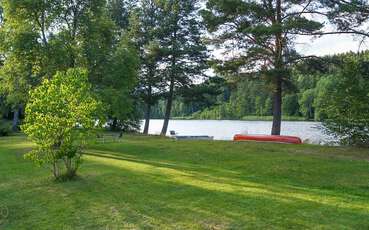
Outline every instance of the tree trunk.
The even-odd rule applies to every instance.
[[[169,94],[168,96],[166,108],[164,119],[164,122],[163,127],[161,133],[162,136],[165,136],[167,132],[169,121],[171,113],[173,99],[174,89],[174,81],[173,77],[171,78]]]
[[[273,122],[271,134],[274,135],[280,135],[281,131],[282,111],[282,81],[280,77],[279,76],[276,82],[276,86],[275,90],[273,94]]]
[[[149,127],[151,115],[152,96],[152,88],[150,84],[147,93],[147,99],[146,104],[147,102],[147,107],[145,113],[145,124],[143,133],[146,135],[147,135],[149,131]],[[152,77],[152,74],[151,75]]]
[[[77,168],[73,167],[73,162],[72,158],[66,157],[64,159],[65,168],[66,168],[65,178],[69,180],[73,179],[76,175],[76,172]]]
[[[19,118],[20,114],[20,106],[17,105],[14,109],[13,114],[12,130],[13,131],[15,132],[18,131]]]
[[[149,103],[147,103],[147,106],[145,114],[145,124],[143,133],[146,135],[148,134],[149,130],[149,126],[151,114],[151,104]]]
[[[53,167],[52,171],[55,178],[56,179],[58,179],[59,176],[58,171],[57,164],[55,161],[52,163]]]
[[[113,118],[113,123],[112,123],[110,128],[112,132],[113,131],[117,131],[118,129],[118,122],[117,118]]]
[[[176,58],[179,52],[176,48],[177,39],[178,23],[179,22],[178,18],[177,18],[174,29],[172,38],[171,39],[172,46],[171,51],[171,56],[172,54],[171,60],[170,81],[169,95],[168,95],[166,108],[163,127],[161,133],[162,136],[165,136],[167,132],[170,117],[172,108],[174,92],[174,88],[175,82],[177,78]]]
[[[276,33],[275,47],[276,45],[275,60],[275,68],[277,75],[275,78],[274,86],[275,86],[273,94],[273,121],[271,135],[280,135],[281,131],[282,109],[282,78],[281,74],[282,74],[284,69],[283,58],[283,53],[282,55],[284,44],[281,30]],[[275,20],[273,24],[277,24],[280,25],[282,21],[281,6],[281,0],[276,0],[276,11]]]

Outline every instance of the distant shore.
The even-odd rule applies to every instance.
[[[190,116],[186,116],[188,117],[173,117],[170,119],[175,120],[232,120],[251,121],[272,121],[274,117],[270,116],[245,116],[240,119],[232,118],[224,118],[218,119],[214,118],[204,119],[199,118]],[[284,121],[315,121],[313,120],[309,120],[303,117],[295,116],[283,116],[282,119]],[[154,118],[157,119],[164,119],[162,118]]]

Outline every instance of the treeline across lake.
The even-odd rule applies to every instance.
[[[348,78],[353,78],[352,85],[358,84],[352,75],[366,70],[355,69],[346,76],[341,76],[344,70],[353,61],[363,68],[368,64],[369,56],[369,51],[358,53],[350,53],[320,57],[299,63],[294,66],[291,76],[285,84],[285,90],[282,99],[283,120],[290,120],[313,121],[324,121],[328,116],[325,111],[325,102],[332,88],[338,91],[338,84]],[[231,80],[218,81],[208,93],[204,90],[204,98],[201,104],[194,101],[190,101],[184,96],[180,96],[174,103],[172,116],[175,118],[190,119],[213,119],[217,120],[228,119],[251,120],[272,120],[273,111],[272,98],[272,90],[268,84],[262,79],[256,78],[234,78]],[[153,118],[159,119],[163,118],[164,105],[163,101],[161,101],[154,107]],[[206,82],[197,88],[209,89],[209,82]],[[358,99],[364,104],[367,104],[365,95],[364,93],[362,100]],[[188,91],[187,94],[193,94],[193,92]]]

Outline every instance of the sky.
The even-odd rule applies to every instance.
[[[296,48],[299,53],[306,55],[315,55],[320,56],[337,54],[351,51],[355,52],[369,49],[369,43],[367,42],[360,46],[360,40],[357,38],[355,38],[351,35],[325,35],[319,38],[315,38],[301,37],[297,39],[297,44]]]
[[[369,50],[369,40],[364,43],[360,44],[360,39],[356,38],[352,35],[343,34],[341,35],[325,35],[321,37],[316,38],[312,38],[309,36],[304,36],[297,38],[296,43],[296,48],[298,52],[302,55],[313,55],[318,56],[331,55],[353,51],[356,52],[364,50]],[[213,55],[218,58],[222,56],[223,50],[218,50],[213,50]],[[207,72],[208,75],[213,76],[215,71],[209,69]]]

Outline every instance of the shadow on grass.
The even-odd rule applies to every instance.
[[[104,195],[100,195],[98,200],[102,203],[108,203],[118,210],[120,205],[125,204],[120,208],[131,210],[133,215],[144,215],[151,225],[159,224],[168,225],[181,223],[185,226],[192,223],[200,226],[205,223],[224,226],[231,228],[240,228],[244,226],[253,227],[282,227],[286,226],[303,227],[325,226],[336,227],[348,226],[354,223],[358,226],[369,226],[365,219],[368,217],[367,202],[363,203],[346,201],[337,198],[305,192],[293,191],[281,187],[243,182],[241,187],[225,183],[203,181],[201,177],[181,172],[174,172],[170,170],[170,174],[163,172],[155,172],[155,169],[144,169],[148,166],[119,166],[107,164],[98,160],[109,173],[88,178],[89,181],[103,190],[98,194],[109,194],[109,198]],[[111,168],[119,167],[119,172]],[[271,188],[280,191],[274,193]],[[108,176],[109,181],[105,181]],[[138,222],[143,221],[138,218]]]
[[[0,186],[0,193],[10,211],[9,219],[4,227],[11,229],[153,229],[253,229],[319,228],[340,229],[344,228],[363,229],[369,228],[369,200],[362,196],[357,196],[340,189],[328,190],[317,188],[299,183],[291,176],[280,179],[281,175],[269,178],[270,174],[263,174],[263,169],[270,166],[266,158],[265,166],[258,165],[250,169],[240,167],[245,164],[252,164],[264,156],[273,157],[273,154],[265,153],[261,156],[246,150],[246,156],[236,157],[242,155],[232,153],[223,157],[222,149],[216,149],[210,160],[195,151],[203,151],[197,148],[194,152],[191,147],[180,143],[181,152],[173,155],[174,147],[166,148],[160,144],[151,147],[128,142],[122,152],[122,146],[113,146],[107,150],[102,147],[97,150],[88,151],[80,172],[81,178],[75,181],[61,184],[57,183],[45,182],[46,171],[34,172],[38,169],[26,163],[22,169],[13,173],[21,176],[16,183],[9,177],[5,185]],[[283,166],[290,167],[292,163],[287,161]],[[231,166],[229,161],[235,157],[235,162]],[[119,148],[119,153],[110,150]],[[279,160],[283,163],[289,157]],[[270,162],[278,159],[272,158]],[[209,164],[202,163],[207,160]]]
[[[353,162],[341,161],[333,161],[329,159],[321,159],[311,158],[307,156],[296,157],[285,154],[267,154],[261,155],[252,153],[240,154],[226,154],[220,153],[215,157],[209,154],[179,153],[177,158],[172,156],[170,148],[157,154],[151,154],[143,148],[146,154],[142,154],[139,147],[135,148],[124,148],[124,152],[106,150],[90,150],[86,153],[92,156],[108,158],[118,160],[125,160],[138,163],[150,164],[156,167],[164,167],[189,172],[193,174],[199,173],[202,178],[212,180],[214,179],[221,180],[236,184],[244,180],[257,183],[279,184],[283,184],[286,188],[322,192],[326,194],[341,194],[342,197],[365,197],[369,198],[369,194],[366,181],[369,179],[367,168],[368,166],[367,162],[361,161],[356,162],[360,167],[353,167],[349,165]],[[149,151],[158,152],[160,150],[154,147]]]
[[[208,171],[207,173],[195,171],[195,168],[185,167],[181,167],[179,162],[177,165],[146,160],[140,160],[132,158],[118,157],[114,157],[104,154],[91,153],[88,155],[100,158],[105,158],[115,160],[124,161],[123,165],[116,164],[111,166],[114,166],[128,168],[134,171],[141,171],[152,175],[153,176],[169,176],[171,181],[172,180],[185,183],[186,181],[192,185],[196,186],[197,184],[202,185],[201,187],[211,190],[222,190],[226,192],[242,193],[242,191],[251,192],[247,189],[254,190],[259,194],[263,194],[275,196],[280,196],[280,198],[291,198],[300,199],[313,202],[330,204],[333,205],[339,203],[344,202],[344,199],[357,199],[362,197],[342,193],[342,194],[326,190],[318,189],[311,189],[295,186],[270,183],[272,185],[268,185],[248,180],[243,180],[232,177],[226,177],[218,175],[213,176]],[[369,211],[369,206],[357,204],[355,205],[351,202],[347,207]],[[319,201],[319,197],[314,195],[324,195],[324,201]],[[106,161],[100,163],[111,165]],[[287,191],[291,189],[291,193]]]
[[[152,199],[157,202],[164,202],[168,208],[177,209],[182,206],[188,208],[214,214],[214,212],[229,219],[230,223],[251,223],[253,219],[260,219],[254,222],[278,224],[274,218],[279,218],[283,216],[291,220],[281,222],[295,225],[300,223],[304,226],[318,226],[328,220],[332,221],[339,216],[356,217],[357,224],[364,224],[363,220],[369,216],[369,202],[360,197],[342,193],[272,183],[265,184],[225,177],[212,176],[196,171],[192,168],[177,166],[170,164],[146,160],[139,160],[132,157],[120,157],[97,153],[92,153],[88,160],[100,165],[107,167],[119,168],[121,176],[132,175],[146,185],[150,183],[149,187],[154,191],[158,191]],[[178,196],[178,201],[171,198],[173,191],[179,192],[184,191],[189,194],[174,194],[174,197]],[[346,218],[336,220],[335,225],[345,224]],[[315,220],[306,217],[310,214]],[[175,210],[168,210],[170,214]],[[156,186],[160,187],[156,189],[152,189]],[[166,194],[163,198],[160,194]],[[246,219],[244,215],[250,216]]]

